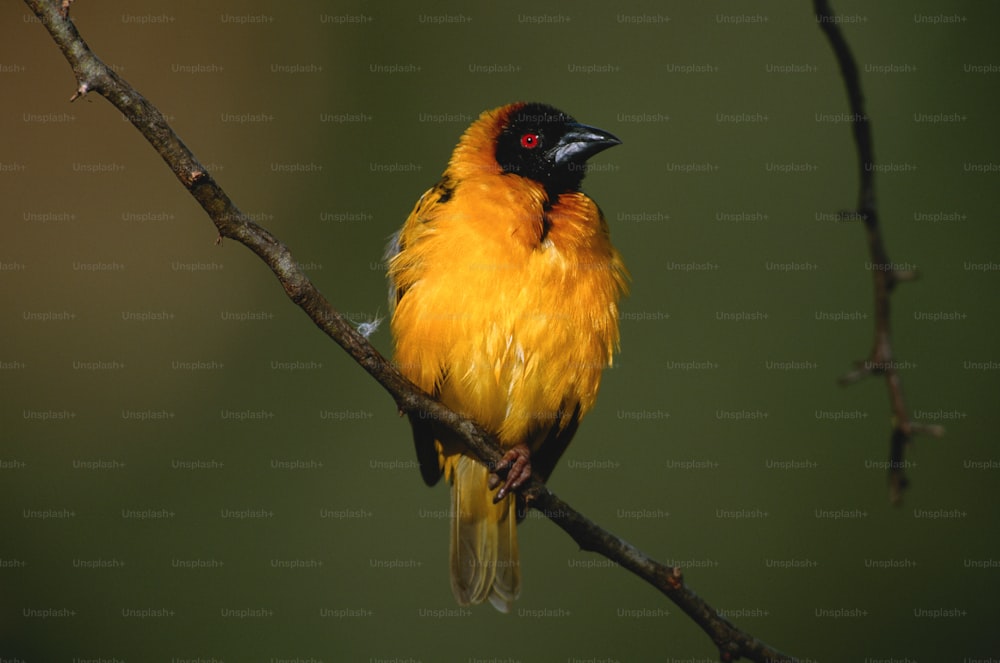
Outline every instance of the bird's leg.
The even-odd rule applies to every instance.
[[[522,443],[510,448],[495,467],[489,478],[488,485],[491,490],[500,487],[493,500],[495,504],[503,499],[510,491],[516,491],[531,477],[530,451],[527,445]]]

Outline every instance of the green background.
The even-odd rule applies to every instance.
[[[889,257],[922,273],[893,297],[895,346],[910,412],[948,429],[942,439],[919,438],[907,454],[912,485],[900,507],[888,504],[884,470],[890,425],[885,385],[875,379],[844,389],[835,382],[870,347],[872,287],[863,228],[830,216],[855,204],[857,175],[849,125],[829,118],[847,110],[842,80],[808,2],[595,3],[386,4],[77,2],[72,17],[95,52],[158,106],[241,208],[281,238],[334,305],[356,322],[387,315],[382,246],[442,170],[459,134],[480,111],[519,99],[546,101],[619,136],[625,144],[597,157],[584,189],[601,204],[634,279],[622,318],[622,352],[550,486],[579,510],[660,560],[683,565],[689,585],[749,633],[810,661],[960,661],[1000,655],[995,597],[1000,573],[997,426],[998,74],[969,71],[970,65],[1000,65],[996,4],[835,2],[862,71],[879,162],[895,168],[876,177]],[[586,552],[536,514],[520,527],[524,589],[513,615],[483,607],[458,612],[447,580],[447,490],[424,488],[412,458],[409,428],[385,393],[289,301],[266,267],[235,241],[216,246],[213,226],[137,132],[98,95],[68,104],[75,82],[59,51],[24,5],[5,3],[0,9],[0,215],[4,239],[0,246],[0,657],[6,661],[709,661],[717,658],[705,634],[656,591]],[[386,323],[371,339],[388,356],[392,344]],[[772,164],[811,164],[808,172],[780,173]],[[935,113],[956,114],[947,122],[918,121]],[[267,16],[259,25],[231,17]]]

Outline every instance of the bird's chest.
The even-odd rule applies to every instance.
[[[576,400],[574,393],[579,388],[588,389],[604,366],[606,346],[591,322],[605,304],[588,297],[586,288],[579,288],[579,256],[564,253],[554,242],[546,241],[534,251],[501,253],[478,250],[468,252],[444,278],[454,279],[453,297],[439,297],[435,306],[444,325],[443,370],[442,399],[495,428],[511,429],[514,438],[560,411],[564,399]]]
[[[595,206],[587,199],[589,214],[570,213],[558,206],[548,210],[529,196],[485,189],[477,195],[449,200],[447,218],[438,218],[418,246],[420,275],[399,304],[394,322],[398,325],[397,358],[413,367],[411,374],[424,388],[438,392],[445,403],[514,439],[561,409],[564,403],[593,398],[613,340],[609,331],[616,322],[612,299],[616,296],[612,258]]]

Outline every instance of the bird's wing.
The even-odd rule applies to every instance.
[[[441,205],[447,202],[453,194],[454,186],[449,178],[446,176],[433,187],[425,192],[419,199],[401,229],[391,236],[384,252],[383,259],[388,268],[390,315],[406,291],[408,284],[397,277],[397,270],[392,269],[394,260],[406,250],[408,243],[414,241],[434,219],[441,210]]]
[[[572,414],[564,424],[561,419],[552,426],[545,438],[531,457],[531,465],[533,474],[537,475],[543,482],[547,481],[576,432],[581,418],[581,409],[578,403]]]
[[[409,286],[420,277],[412,272],[419,270],[413,265],[405,266],[406,260],[396,260],[405,256],[407,245],[417,239],[432,223],[435,217],[452,195],[453,187],[450,179],[446,177],[420,197],[401,229],[392,235],[386,248],[384,259],[389,268],[389,304],[391,312],[405,295]],[[435,443],[436,437],[432,421],[421,417],[419,413],[411,413],[409,417],[418,461],[422,477],[428,486],[436,485],[442,475],[441,461]]]

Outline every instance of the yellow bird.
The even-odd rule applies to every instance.
[[[478,604],[487,599],[500,611],[509,612],[521,586],[515,492],[532,473],[546,481],[585,415],[595,403],[603,369],[610,366],[619,341],[619,300],[627,291],[628,273],[617,250],[612,246],[603,212],[580,188],[588,158],[621,142],[611,133],[575,122],[572,117],[546,104],[518,102],[482,113],[461,138],[440,181],[421,197],[387,250],[395,360],[402,373],[441,402],[495,433],[506,453],[493,472],[471,455],[451,432],[418,415],[409,415],[423,480],[432,486],[443,476],[451,483],[452,519],[450,549],[451,588],[459,605]]]

